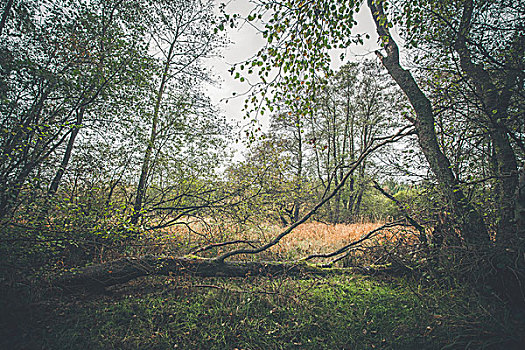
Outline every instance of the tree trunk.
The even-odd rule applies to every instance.
[[[15,179],[11,182],[4,180],[0,188],[0,221],[6,218],[10,214],[12,214],[12,211],[16,205],[21,192],[26,180],[37,165],[38,164],[34,161],[27,162],[22,169],[18,174]]]
[[[67,167],[72,154],[72,151],[74,146],[75,140],[78,134],[82,123],[85,110],[85,107],[81,107],[79,111],[77,111],[77,116],[76,125],[74,125],[70,135],[66,149],[60,165],[52,181],[48,190],[48,195],[53,195],[57,193],[60,182]]]
[[[504,76],[505,86],[500,90],[489,73],[482,65],[473,62],[471,52],[467,45],[467,40],[469,35],[474,8],[473,0],[467,0],[464,4],[456,40],[454,44],[454,48],[458,54],[461,68],[463,72],[472,84],[483,105],[489,136],[493,144],[496,163],[495,173],[497,181],[496,196],[496,201],[498,205],[499,218],[497,232],[499,241],[505,241],[516,233],[515,210],[515,194],[518,183],[518,169],[516,157],[511,145],[506,129],[503,124],[508,116],[508,110],[512,94],[511,90],[516,83],[517,69],[511,69]],[[506,62],[510,68],[513,60],[512,54],[522,58],[525,44],[525,35],[516,37],[510,49],[510,55],[506,55]]]
[[[379,37],[386,39],[385,50],[387,55],[385,56],[378,52],[377,54],[392,77],[407,96],[417,115],[415,125],[419,143],[422,150],[445,195],[454,210],[455,217],[460,226],[463,237],[468,244],[483,241],[488,241],[489,237],[487,229],[480,214],[467,199],[459,185],[457,179],[452,171],[450,162],[440,148],[437,139],[434,125],[435,121],[431,103],[419,87],[411,73],[401,67],[399,59],[399,48],[384,25],[381,25],[381,20],[385,15],[381,4],[375,4],[372,0],[368,0],[368,5],[373,15]]]
[[[13,0],[8,0],[4,8],[4,11],[1,18],[0,23],[0,35],[1,35],[7,23],[8,18],[13,4]]]
[[[297,170],[294,188],[295,196],[293,210],[293,217],[292,215],[293,223],[300,219],[301,195],[302,188],[303,170],[303,152],[302,137],[300,120],[299,120],[298,115],[296,120],[297,130]]]
[[[384,272],[389,272],[393,269],[388,267],[364,268],[323,268],[304,262],[299,263],[295,262],[222,262],[212,259],[181,257],[168,257],[147,256],[139,258],[124,258],[109,262],[85,267],[66,272],[51,281],[53,285],[69,291],[88,290],[102,292],[105,288],[124,283],[143,276],[154,275],[191,275],[205,277],[233,277],[266,276],[271,277],[285,275],[289,276],[312,275],[323,275],[349,273],[374,274]]]
[[[517,186],[516,197],[516,213],[518,233],[521,237],[525,237],[525,165],[524,163],[520,172],[519,181],[519,185]]]
[[[516,223],[515,212],[516,206],[515,195],[518,184],[518,170],[516,158],[509,141],[506,133],[499,129],[492,129],[490,134],[493,141],[497,164],[496,174],[497,180],[497,197],[499,220],[497,228],[497,241],[501,243],[501,241],[506,241],[513,238],[516,233]]]
[[[161,103],[164,92],[169,76],[169,71],[174,48],[175,47],[176,39],[174,39],[171,45],[165,62],[160,85],[156,98],[152,119],[152,125],[149,140],[144,155],[139,182],[137,188],[135,197],[133,214],[131,218],[131,223],[136,225],[141,216],[141,212],[147,188],[147,179],[150,174],[150,163],[157,135],[157,129],[159,121],[159,116]]]

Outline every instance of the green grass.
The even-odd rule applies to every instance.
[[[404,280],[379,281],[369,278],[353,276],[340,276],[323,279],[200,279],[184,278],[174,279],[148,278],[116,290],[110,296],[77,296],[62,297],[28,306],[3,305],[11,319],[0,348],[93,349],[373,349],[438,349],[448,346],[452,348],[509,348],[510,344],[517,341],[512,324],[503,316],[496,319],[479,301],[457,296],[450,291],[424,295]]]

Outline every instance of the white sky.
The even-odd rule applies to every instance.
[[[264,45],[265,41],[255,29],[249,25],[245,25],[238,28],[232,29],[228,28],[227,33],[231,43],[223,51],[221,57],[208,60],[207,64],[215,75],[219,78],[220,84],[216,86],[207,86],[207,92],[212,101],[224,114],[229,122],[243,124],[245,113],[242,109],[244,104],[244,96],[231,99],[233,91],[240,95],[248,89],[248,85],[235,80],[228,71],[232,65],[248,59],[253,55]],[[345,61],[341,62],[339,58],[341,51],[334,50],[333,59],[333,65],[334,69],[348,61],[359,59],[366,55],[373,55],[373,51],[378,48],[377,41],[377,36],[371,15],[367,6],[363,5],[356,17],[358,24],[353,30],[354,33],[369,33],[370,39],[365,41],[364,45],[355,45],[347,50]],[[243,16],[247,16],[252,8],[249,0],[230,0],[226,8],[227,13],[237,13]],[[268,125],[268,119],[260,119],[259,122],[264,130]],[[234,147],[242,151],[246,148],[240,144]],[[216,0],[218,5],[226,0]],[[237,159],[243,158],[237,155]],[[238,136],[243,137],[242,133]]]

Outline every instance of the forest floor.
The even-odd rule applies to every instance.
[[[110,289],[104,294],[64,294],[27,282],[2,284],[0,292],[0,349],[466,349],[524,349],[525,316],[494,298],[487,298],[468,288],[452,282],[447,285],[409,275],[399,276],[384,276],[339,275],[331,277],[304,276],[300,277],[201,278],[186,276],[148,276]],[[299,234],[293,241],[303,243],[289,246],[286,251],[273,251],[272,255],[305,249],[321,242],[315,240],[324,235],[319,226],[315,232]],[[327,233],[332,239],[337,233]]]

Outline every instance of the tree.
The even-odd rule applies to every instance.
[[[201,64],[203,59],[213,54],[215,49],[220,45],[220,38],[208,24],[214,23],[213,8],[213,2],[206,0],[193,2],[175,1],[153,3],[150,9],[155,14],[151,33],[152,45],[151,49],[159,53],[159,72],[156,78],[157,84],[152,103],[151,120],[150,133],[143,156],[142,166],[133,206],[134,212],[131,219],[132,224],[137,224],[143,208],[147,187],[148,178],[152,175],[154,167],[153,153],[155,149],[160,150],[159,145],[160,127],[164,117],[164,127],[170,127],[168,119],[177,114],[179,119],[171,120],[172,126],[184,121],[188,113],[192,113],[191,108],[197,109],[196,104],[203,104],[197,100],[204,99],[198,95],[198,90],[201,83],[209,80],[208,73],[204,71]]]
[[[231,212],[228,216],[242,224],[255,224],[267,222],[279,222],[285,226],[294,221],[294,215],[299,212],[298,203],[304,204],[306,184],[303,184],[304,178],[297,178],[297,165],[299,161],[296,157],[297,143],[287,138],[289,132],[281,129],[278,136],[271,133],[258,142],[252,145],[246,155],[246,160],[230,166],[227,170],[226,186],[236,195],[232,198],[237,204],[231,207]]]
[[[214,30],[213,1],[156,1],[147,3],[132,0],[92,1],[75,0],[50,3],[41,6],[34,1],[17,1],[7,4],[2,19],[0,114],[1,118],[0,141],[0,218],[13,214],[22,205],[41,208],[31,215],[39,220],[53,216],[48,209],[66,200],[88,196],[75,200],[87,218],[90,206],[79,203],[96,195],[97,211],[104,211],[104,203],[111,204],[116,189],[127,197],[136,169],[135,164],[141,163],[134,198],[126,198],[136,210],[129,215],[136,224],[144,209],[152,210],[146,194],[153,184],[152,198],[161,197],[165,205],[169,191],[176,199],[180,194],[175,183],[179,183],[182,193],[188,190],[186,185],[214,171],[203,171],[217,166],[228,130],[225,121],[219,117],[202,90],[202,82],[211,82],[212,78],[202,64],[202,59],[213,55],[222,42],[222,35]]]
[[[148,79],[148,73],[142,68],[147,61],[147,57],[141,52],[144,48],[142,28],[140,27],[136,30],[132,28],[135,24],[129,21],[134,17],[127,18],[130,14],[129,8],[126,8],[122,1],[103,1],[101,2],[92,2],[89,7],[79,4],[78,18],[82,19],[73,30],[77,47],[84,47],[89,50],[89,55],[97,58],[88,71],[86,66],[82,72],[82,77],[78,84],[89,87],[92,92],[84,94],[78,108],[75,112],[75,121],[71,126],[71,131],[58,168],[49,186],[48,194],[53,195],[57,193],[60,182],[70,161],[77,137],[81,128],[92,127],[100,119],[102,114],[108,115],[107,110],[110,104],[118,104],[123,105],[127,102],[122,99],[122,95],[130,96],[124,93],[124,89],[131,89],[133,85],[138,85],[140,81]]]
[[[274,141],[281,145],[279,152],[282,155],[287,154],[289,158],[287,164],[289,168],[288,172],[284,174],[283,179],[286,183],[290,183],[292,196],[291,206],[283,209],[288,216],[291,222],[296,222],[300,217],[301,208],[305,200],[305,191],[307,175],[306,162],[306,154],[304,138],[305,127],[300,117],[291,110],[272,117],[272,123],[267,138],[276,140]],[[282,218],[283,223],[288,224],[286,219]]]
[[[401,67],[398,47],[388,31],[388,21],[385,16],[382,4],[376,4],[369,0],[368,5],[372,12],[378,33],[384,42],[386,55],[378,54],[381,60],[392,76],[408,97],[417,115],[415,122],[418,132],[419,142],[425,156],[448,198],[459,222],[465,239],[471,241],[478,241],[483,238],[487,239],[488,235],[486,227],[481,216],[468,200],[458,182],[449,160],[444,154],[437,141],[434,125],[435,119],[431,102],[419,86],[410,72]]]
[[[140,31],[135,31],[134,16],[118,7],[123,2],[91,2],[89,7],[82,0],[73,2],[58,2],[41,6],[34,2],[16,2],[10,12],[6,9],[5,16],[10,16],[10,21],[4,23],[2,38],[2,97],[1,117],[2,121],[0,187],[0,218],[4,217],[17,205],[20,193],[27,181],[43,163],[53,157],[67,144],[58,168],[48,190],[52,194],[56,191],[69,161],[74,144],[80,129],[86,122],[86,115],[91,107],[100,101],[115,82],[124,79],[125,72],[131,67],[140,45]]]
[[[517,158],[523,157],[523,142],[518,130],[523,129],[523,120],[518,121],[516,111],[523,110],[522,99],[523,61],[525,46],[523,11],[523,4],[505,1],[498,4],[470,0],[455,4],[451,2],[425,4],[417,9],[418,3],[404,3],[406,15],[402,22],[410,29],[406,39],[413,48],[421,44],[422,49],[443,52],[441,59],[432,63],[424,54],[420,60],[432,69],[448,70],[449,74],[439,76],[435,79],[453,88],[463,89],[463,104],[468,107],[466,125],[472,125],[483,130],[492,147],[492,160],[494,165],[491,170],[495,180],[495,200],[498,210],[497,231],[502,243],[509,239],[515,239],[516,230],[514,214],[515,196],[518,177]],[[414,26],[415,15],[424,18],[424,22]]]
[[[387,133],[400,126],[401,115],[404,109],[402,96],[387,77],[385,72],[377,62],[366,60],[359,63],[349,63],[342,66],[328,82],[327,86],[314,101],[315,107],[307,118],[310,127],[309,134],[312,150],[315,156],[313,161],[323,187],[337,186],[343,177],[345,167],[354,161],[360,152],[370,146],[372,140]],[[337,223],[343,221],[350,222],[359,218],[359,213],[363,195],[366,188],[367,178],[377,162],[389,150],[385,148],[363,162],[358,171],[335,197],[333,203],[329,203],[329,221]]]

